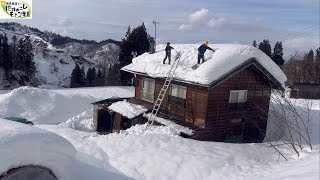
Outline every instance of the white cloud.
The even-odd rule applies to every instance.
[[[201,10],[197,11],[190,15],[189,16],[189,21],[192,23],[196,23],[200,21],[203,21],[206,17],[208,14],[209,10],[207,9],[202,8]]]
[[[284,52],[286,53],[285,56],[287,56],[296,52],[306,52],[310,50],[311,49],[315,50],[316,49],[319,47],[319,39],[316,34],[315,36],[310,36],[300,37],[285,41],[283,43]]]
[[[192,25],[190,24],[184,25],[186,24],[183,24],[179,26],[179,30],[185,31],[188,30],[192,29]]]
[[[215,18],[211,18],[209,22],[208,21],[207,26],[211,27],[212,28],[218,28],[222,26],[227,22],[227,18],[223,17],[219,17]]]
[[[49,19],[50,29],[51,31],[62,35],[64,36],[71,35],[73,30],[74,30],[74,26],[72,21],[71,20],[71,19],[64,17],[55,17],[51,19]]]

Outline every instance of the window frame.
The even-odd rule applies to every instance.
[[[155,80],[150,78],[143,78],[142,85],[141,95],[141,99],[146,101],[149,102],[153,103],[154,101],[155,84]],[[153,92],[149,92],[152,91],[146,88],[145,87],[145,82],[148,81],[149,81],[150,84],[150,82],[153,83]],[[143,95],[151,95],[152,99],[153,100],[146,98],[148,97]]]
[[[230,90],[229,101],[230,104],[245,103],[247,102],[248,90]],[[232,98],[232,93],[238,93],[237,97],[237,101],[235,102],[230,101],[232,100],[231,96]],[[240,101],[241,99],[238,98],[240,97],[239,94],[243,92],[244,92],[245,92],[245,96],[244,100]]]
[[[169,94],[170,96],[178,98],[183,99],[185,100],[187,97],[187,87],[185,86],[175,84],[171,84],[170,89],[170,93]],[[184,89],[185,90],[184,97],[180,97],[179,94],[179,88],[182,89]],[[177,89],[178,87],[178,90],[177,95],[173,95],[172,93],[172,89],[174,85]]]

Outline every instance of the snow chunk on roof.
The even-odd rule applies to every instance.
[[[0,117],[0,175],[6,172],[12,168],[14,168],[26,165],[38,165],[46,167],[52,170],[55,175],[60,179],[72,179],[73,175],[73,169],[76,151],[72,144],[68,141],[60,136],[50,132],[33,126],[7,120],[1,119]]]
[[[123,101],[119,101],[112,104],[108,107],[111,110],[123,115],[124,116],[130,119],[131,119],[142,114],[143,112],[144,114],[147,110],[146,108],[140,105],[133,104],[128,102],[125,100]]]
[[[211,44],[208,46],[216,50],[214,53],[209,50],[206,51],[205,56],[206,61],[195,70],[191,67],[197,63],[197,48],[201,45],[197,44],[173,44],[170,45],[176,49],[172,51],[172,62],[177,55],[177,51],[182,53],[181,58],[175,73],[174,78],[180,80],[207,85],[217,80],[221,77],[234,69],[248,60],[254,58],[276,79],[283,85],[287,78],[283,72],[273,61],[273,60],[260,50],[252,46],[236,44]],[[169,70],[170,66],[166,64],[161,64],[165,55],[164,49],[166,45],[158,45],[157,48],[159,51],[153,54],[145,53],[133,59],[132,63],[122,68],[125,71],[141,73],[145,73],[152,77],[166,77]]]

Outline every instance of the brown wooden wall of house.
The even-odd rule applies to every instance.
[[[179,99],[179,101],[175,101],[178,99],[170,96],[169,97],[170,87],[166,93],[161,106],[161,112],[169,112],[173,114],[178,118],[182,120],[186,120],[186,121],[201,127],[204,127],[205,123],[206,113],[208,98],[208,88],[203,87],[195,85],[173,81],[170,83],[187,87],[187,92],[186,99]],[[143,86],[143,76],[138,75],[136,78],[135,94],[135,98],[141,100],[141,93]],[[161,89],[164,83],[164,79],[156,78],[155,89],[155,94],[154,99],[156,100]],[[144,106],[149,106],[153,103],[144,102]]]
[[[212,88],[172,81],[171,83],[188,87],[187,88],[187,96],[185,100],[176,104],[169,95],[170,89],[167,91],[161,107],[161,111],[172,113],[180,119],[191,123],[205,129],[206,133],[215,137],[206,138],[209,139],[219,141],[224,141],[227,136],[243,133],[244,128],[252,136],[261,133],[256,131],[259,127],[259,131],[263,131],[266,129],[271,91],[271,85],[264,75],[252,65],[228,78]],[[229,102],[230,92],[232,90],[248,90],[247,100],[243,108],[235,110],[231,110]],[[137,76],[136,81],[136,97],[134,98],[141,100],[141,93],[143,85],[143,76]],[[154,99],[156,99],[164,83],[164,79],[156,78],[155,93]],[[244,123],[230,123],[230,119],[237,119],[239,118],[244,119]],[[145,105],[152,106],[152,103],[142,101]]]
[[[209,92],[207,112],[206,129],[212,129],[215,133],[222,140],[227,136],[241,133],[240,131],[244,128],[254,128],[257,124],[262,131],[266,129],[270,97],[271,91],[271,87],[268,81],[264,77],[254,66],[250,66],[231,77],[223,82],[217,86],[213,87]],[[247,98],[247,102],[245,103],[244,107],[237,110],[230,110],[229,98],[231,90],[248,90]],[[243,118],[247,121],[257,117],[259,118],[258,122],[248,123],[243,124],[241,123],[230,123],[231,119]],[[242,127],[244,126],[253,126],[251,127]]]

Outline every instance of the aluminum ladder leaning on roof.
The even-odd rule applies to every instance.
[[[164,98],[166,92],[170,85],[172,79],[174,75],[180,59],[181,57],[181,52],[177,52],[176,50],[177,54],[171,67],[168,73],[165,81],[163,86],[160,91],[157,99],[154,104],[154,106],[150,115],[149,115],[147,124],[145,130],[149,127],[153,125],[155,118],[160,108],[162,102]]]

